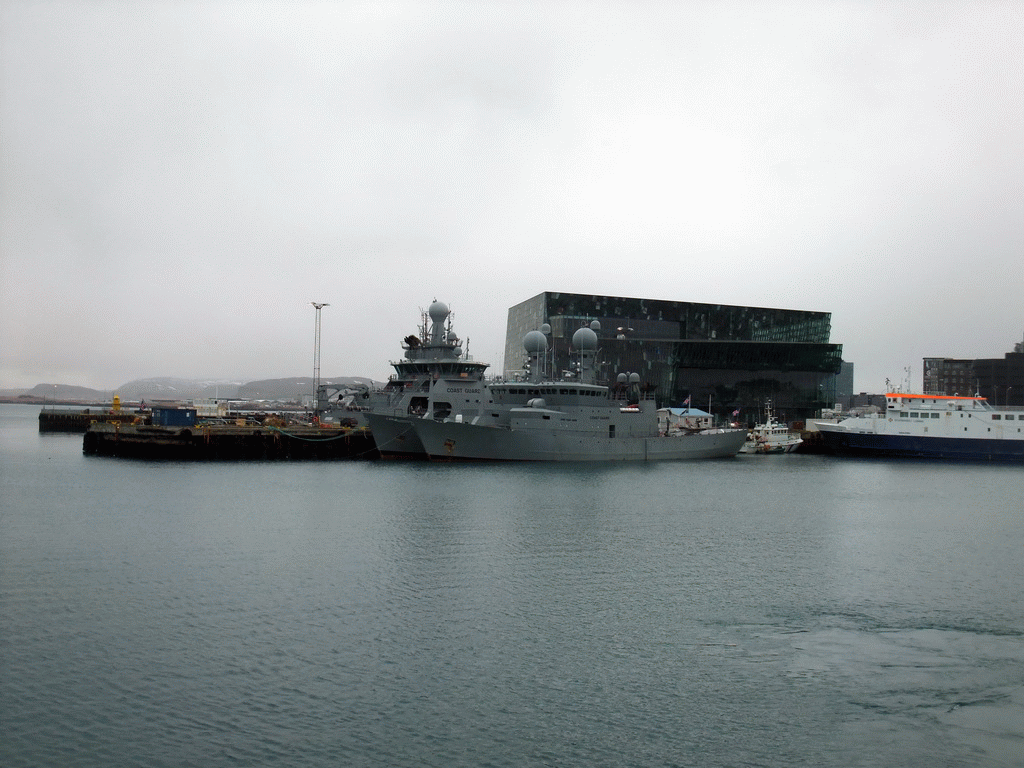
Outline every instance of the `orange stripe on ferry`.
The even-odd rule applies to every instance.
[[[984,400],[984,397],[976,396],[969,396],[929,394],[890,393],[885,396],[888,398],[918,399],[940,400],[944,401],[951,400]]]

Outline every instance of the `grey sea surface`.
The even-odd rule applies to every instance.
[[[82,456],[82,435],[37,434],[37,407],[0,405],[0,766],[27,766],[1021,766],[1024,757],[1024,467],[791,455],[629,466],[455,465],[406,462],[206,463],[147,462]]]

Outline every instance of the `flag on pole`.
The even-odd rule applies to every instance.
[[[688,407],[689,406],[691,401],[689,396],[684,400],[683,405]]]
[[[734,418],[739,415],[740,411],[740,409],[736,409],[732,414],[732,415]]]

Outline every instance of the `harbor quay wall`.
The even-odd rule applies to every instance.
[[[349,460],[380,458],[369,429],[296,426],[286,427],[217,425],[180,428],[96,422],[90,425],[83,438],[83,453],[87,455],[156,460]]]
[[[90,409],[79,411],[41,410],[38,418],[39,432],[86,432],[92,422],[130,424],[140,419],[139,414],[125,411],[113,412],[98,410],[92,413]]]

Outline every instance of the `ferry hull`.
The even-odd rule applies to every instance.
[[[530,461],[591,462],[684,460],[735,456],[747,438],[743,430],[726,430],[669,437],[651,436],[598,437],[587,433],[564,433],[509,429],[454,422],[436,422],[423,420],[414,425],[430,459],[440,461]]]
[[[931,437],[910,435],[894,435],[834,430],[820,427],[821,438],[828,449],[836,454],[854,456],[905,457],[1024,463],[1024,441],[1016,440],[976,438]]]

